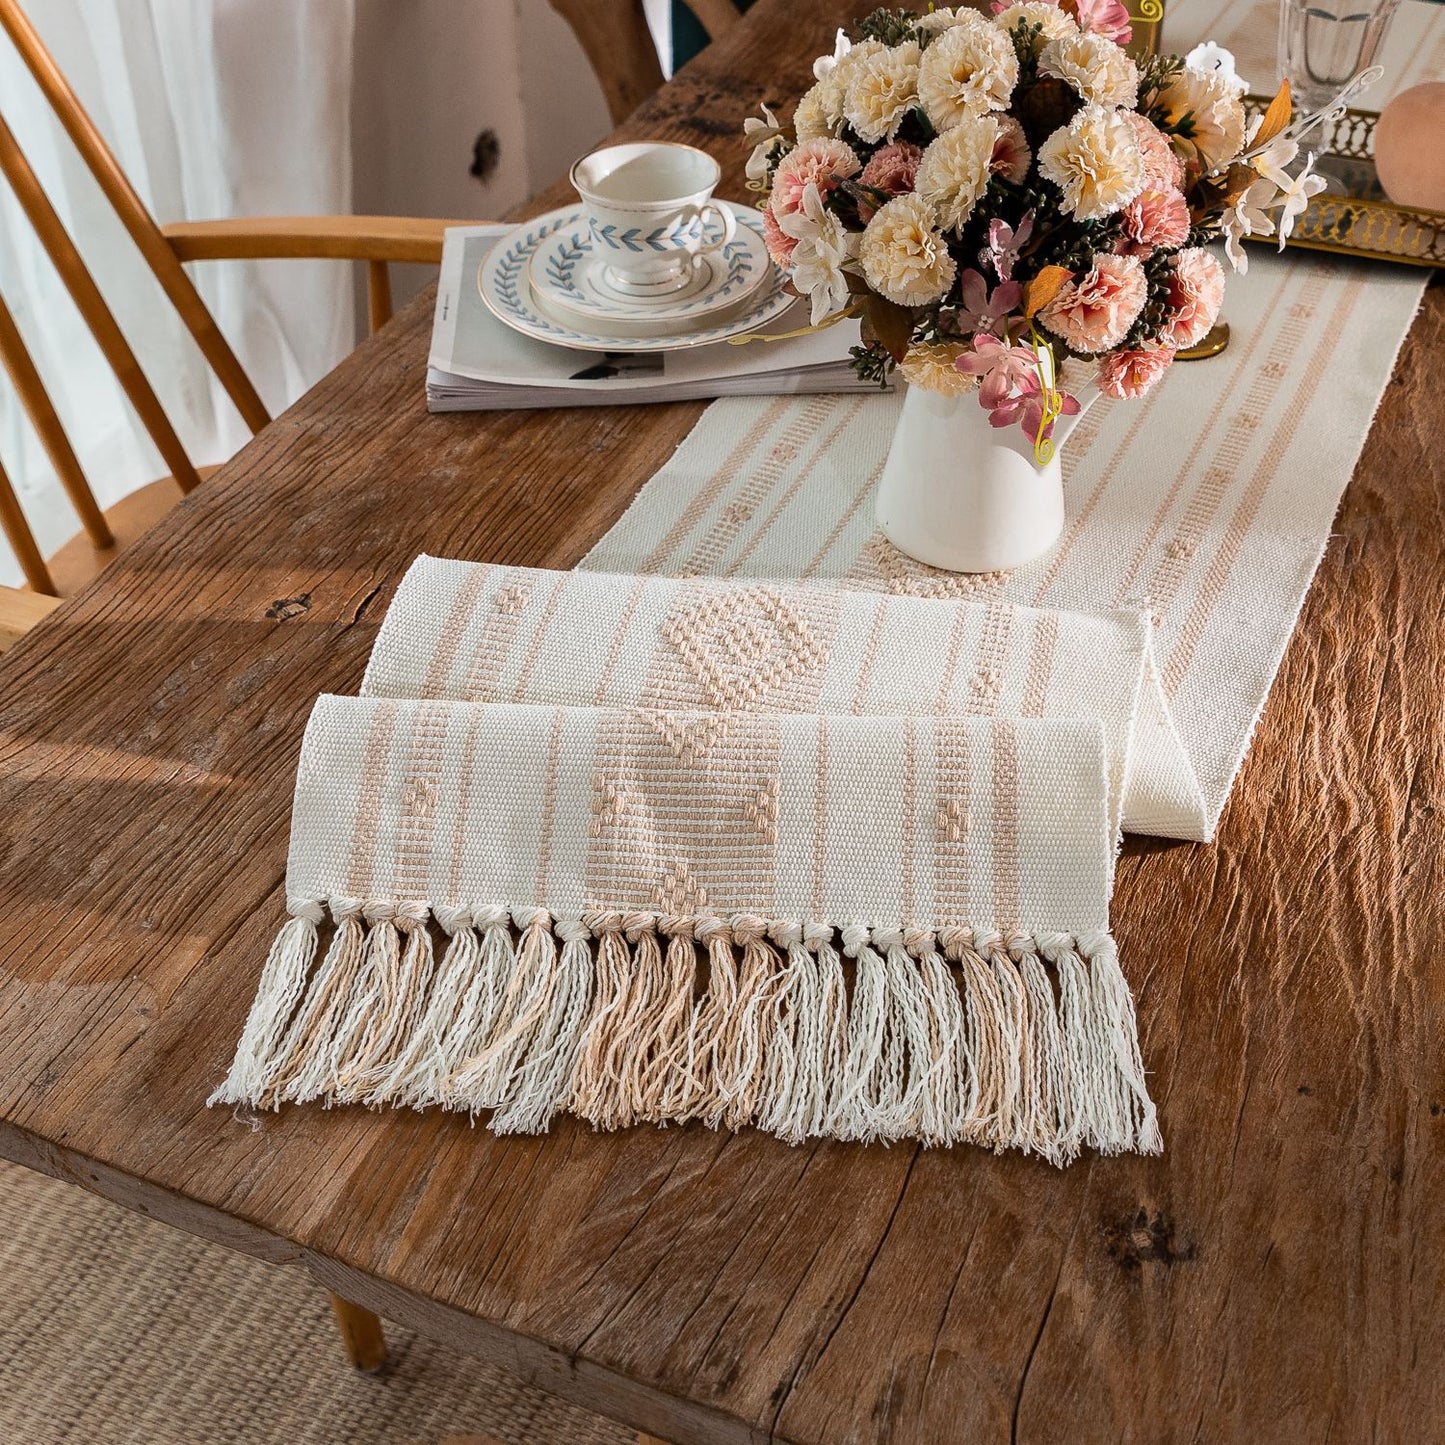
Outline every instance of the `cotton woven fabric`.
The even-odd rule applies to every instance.
[[[1104,732],[1097,720],[730,713],[322,697],[312,714],[298,772],[287,883],[290,909],[220,1100],[261,1105],[314,1100],[491,1110],[496,1131],[543,1129],[564,1108],[606,1127],[697,1118],[734,1127],[753,1122],[793,1141],[813,1135],[1023,1147],[1062,1163],[1085,1145],[1107,1152],[1160,1147],[1136,1042],[1133,1007],[1107,929],[1112,856]],[[438,961],[430,925],[449,939]]]
[[[407,572],[388,611],[361,688],[363,695],[688,710],[705,714],[699,745],[734,713],[898,714],[1091,718],[1103,724],[1107,750],[1111,836],[1124,827],[1179,837],[1202,837],[1205,819],[1197,782],[1169,722],[1153,661],[1151,623],[1139,613],[1073,614],[1006,603],[940,600],[813,586],[523,569],[422,557]]]

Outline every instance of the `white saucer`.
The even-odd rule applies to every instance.
[[[665,332],[656,333],[655,303],[630,303],[632,316],[599,317],[593,322],[552,316],[542,309],[528,282],[528,269],[534,254],[560,233],[566,235],[577,225],[580,209],[574,206],[553,211],[519,228],[496,243],[480,265],[477,284],[484,302],[499,319],[520,333],[565,348],[598,352],[640,353],[692,348],[751,331],[784,313],[796,298],[782,290],[782,280],[764,251],[760,278],[749,288],[737,286],[732,308],[703,314],[701,326],[692,314],[667,318]],[[729,204],[739,223],[739,235],[748,230],[747,254],[751,255],[753,241],[762,245],[761,215],[756,209]],[[681,296],[667,297],[667,304],[685,304]],[[634,323],[644,328],[644,335],[629,329]],[[687,302],[701,294],[688,293]]]
[[[658,337],[713,324],[741,306],[751,293],[769,278],[773,269],[760,233],[740,224],[732,240],[718,250],[697,256],[670,291],[647,298],[632,295],[616,282],[602,256],[595,254],[585,213],[579,210],[532,251],[528,260],[528,277],[537,309],[566,327],[636,337]],[[712,217],[704,239],[713,240],[721,233],[721,225]]]

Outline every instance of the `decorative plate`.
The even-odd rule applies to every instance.
[[[621,334],[603,325],[568,324],[550,317],[538,306],[527,279],[532,254],[577,218],[577,207],[568,207],[546,214],[502,238],[485,257],[479,269],[478,288],[485,303],[501,321],[526,336],[565,348],[598,352],[641,353],[693,348],[752,331],[784,313],[797,298],[782,290],[782,281],[770,260],[761,280],[742,295],[735,311],[703,318],[703,326],[688,325],[689,317],[678,318],[667,335],[643,336]],[[761,241],[761,215],[757,210],[732,204],[740,229],[745,227]]]
[[[593,253],[588,220],[581,209],[531,251],[527,270],[534,303],[541,312],[565,326],[637,337],[658,337],[719,322],[725,314],[738,309],[753,290],[768,279],[773,269],[760,233],[740,224],[732,240],[717,250],[700,255],[670,293],[647,299],[631,296],[614,284],[602,258]],[[711,215],[703,239],[716,240],[722,227]]]

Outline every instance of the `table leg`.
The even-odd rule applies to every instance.
[[[360,1371],[373,1372],[380,1369],[386,1362],[386,1343],[381,1321],[376,1314],[350,1302],[333,1292],[327,1291],[340,1329],[344,1347],[351,1364]]]

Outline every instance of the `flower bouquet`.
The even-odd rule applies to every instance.
[[[1120,0],[995,0],[992,17],[971,9],[877,9],[813,67],[816,79],[785,126],[768,110],[747,124],[749,181],[768,193],[762,219],[771,257],[810,304],[812,325],[861,313],[863,343],[852,352],[858,373],[884,383],[895,365],[910,384],[900,441],[915,392],[956,400],[972,394],[991,428],[1019,430],[1037,470],[1056,464],[1055,448],[1085,400],[1061,381],[1064,361],[1090,363],[1090,394],[1138,398],[1158,383],[1180,351],[1197,345],[1216,323],[1224,293],[1224,268],[1207,246],[1221,239],[1236,270],[1246,267],[1242,238],[1288,234],[1298,215],[1323,185],[1308,156],[1298,170],[1299,137],[1324,114],[1293,121],[1287,85],[1251,131],[1231,57],[1217,46],[1135,62],[1125,51],[1131,25]]]

